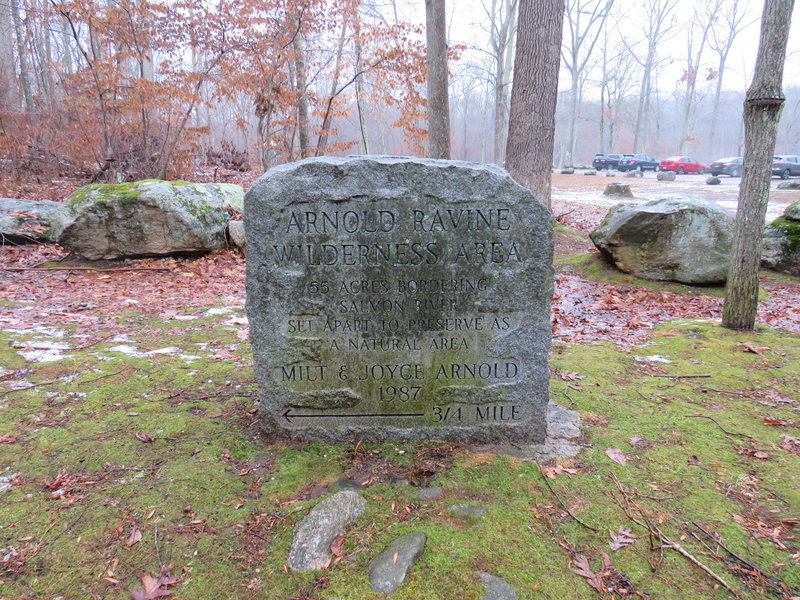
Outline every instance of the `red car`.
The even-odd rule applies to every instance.
[[[693,158],[688,156],[674,156],[662,160],[659,164],[659,171],[674,171],[679,174],[688,173],[695,173],[704,174],[708,169],[707,165],[699,162]]]

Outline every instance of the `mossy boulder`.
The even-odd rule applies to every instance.
[[[234,184],[209,184],[178,181],[145,180],[131,183],[87,185],[73,192],[61,206],[53,227],[57,242],[78,256],[92,260],[148,256],[161,256],[179,253],[207,252],[226,246],[225,229],[230,216],[229,209],[243,211],[243,189]]]
[[[59,207],[59,203],[45,200],[36,200],[0,198],[0,244],[6,241],[17,243],[24,243],[51,240],[53,235],[52,226],[53,217]]]
[[[640,204],[624,203],[612,208],[599,227],[590,233],[590,237],[603,256],[620,270],[644,279],[678,282],[693,285],[723,284],[727,276],[734,218],[731,212],[709,201],[680,196]]]
[[[766,228],[763,239],[761,263],[763,267],[794,276],[800,276],[800,202],[796,202],[788,207],[782,216],[775,220]]]

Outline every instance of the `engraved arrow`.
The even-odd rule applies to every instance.
[[[346,417],[374,418],[379,417],[421,417],[425,416],[425,413],[406,413],[402,414],[394,413],[374,413],[352,414],[347,413],[325,414],[302,414],[292,413],[292,408],[287,408],[281,415],[288,423],[292,423],[292,418],[323,418]]]

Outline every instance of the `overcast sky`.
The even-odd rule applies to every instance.
[[[763,4],[760,0],[742,1],[749,25],[737,38],[730,54],[723,82],[725,89],[744,91],[751,77],[758,49],[760,21]],[[659,73],[659,87],[661,93],[668,93],[677,86],[685,67],[687,46],[686,25],[699,1],[682,0],[675,13],[682,26],[660,49],[661,56],[666,59]],[[480,0],[447,0],[448,19],[450,23],[451,42],[461,42],[481,48],[487,47],[486,18]],[[795,6],[784,75],[784,86],[800,85],[800,2]],[[634,40],[642,37],[641,30],[645,16],[641,9],[641,3],[628,1],[624,4],[633,8],[616,19],[619,27]],[[401,18],[424,25],[424,0],[398,0],[397,7]],[[716,66],[716,54],[707,49],[703,66]],[[562,67],[560,89],[569,88],[569,78]],[[591,96],[591,86],[587,86],[587,94]],[[623,2],[618,2],[619,9],[623,7]],[[484,0],[488,6],[491,0]]]

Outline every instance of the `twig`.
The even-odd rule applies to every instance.
[[[154,528],[154,543],[159,567],[159,571],[163,565],[160,553],[159,545],[158,540],[158,527],[157,524]]]
[[[561,499],[555,491],[549,482],[546,476],[542,471],[540,466],[538,464],[537,467],[545,483],[552,494],[557,500],[564,510],[578,523],[585,528],[593,532],[597,533],[599,531],[597,529],[585,523],[581,519],[574,515]]]
[[[555,222],[556,221],[559,221],[561,218],[566,216],[576,211],[578,209],[573,209],[569,211],[558,215],[554,217]]]
[[[740,392],[729,390],[725,390],[719,389],[703,386],[699,386],[694,388],[693,387],[693,391],[698,391],[703,392],[710,391],[725,394],[740,396],[747,396],[747,394]]]
[[[53,380],[34,384],[29,386],[18,388],[13,389],[0,393],[0,397],[3,397],[12,393],[22,391],[53,384],[58,383],[62,380]]]
[[[715,419],[709,416],[703,415],[687,415],[686,418],[702,418],[707,419],[711,421],[716,424],[719,429],[726,435],[739,437],[750,440],[756,439],[746,434],[731,432],[722,427],[720,423]]]
[[[696,522],[692,520],[692,524],[712,540],[720,547],[730,554],[731,556],[747,566],[761,574],[765,579],[769,580],[774,577],[765,572],[761,569],[734,552],[724,544],[721,541],[720,537],[714,535],[708,531]]]
[[[131,366],[127,366],[117,371],[101,375],[95,378],[90,380],[82,381],[76,382],[81,385],[96,382],[96,381],[115,376],[129,369]]]
[[[612,473],[612,478],[617,488],[628,506],[619,504],[626,516],[635,523],[647,529],[651,537],[651,546],[652,544],[652,536],[659,540],[660,545],[652,548],[656,550],[670,549],[679,553],[706,573],[736,597],[739,598],[739,593],[724,580],[706,565],[700,561],[678,543],[671,540],[663,533],[660,528],[650,521],[643,509],[636,504],[630,497],[615,474]],[[644,521],[637,519],[630,514],[629,509],[632,506],[641,516]]]
[[[140,267],[116,268],[108,268],[108,269],[93,267],[51,267],[47,268],[25,267],[10,267],[2,269],[4,271],[36,271],[40,272],[51,271],[87,271],[110,272],[146,271],[169,271],[172,269],[159,267],[150,268]]]
[[[678,379],[691,378],[708,378],[712,377],[712,374],[686,374],[680,375],[658,374],[650,374],[651,377],[666,378]]]
[[[118,334],[113,334],[99,339],[90,343],[84,345],[71,348],[71,350],[83,350],[91,347],[111,339]]]
[[[157,440],[182,441],[185,440],[191,440],[204,439],[212,437],[220,434],[224,431],[220,431],[209,434],[200,436],[171,437],[156,437]]]

